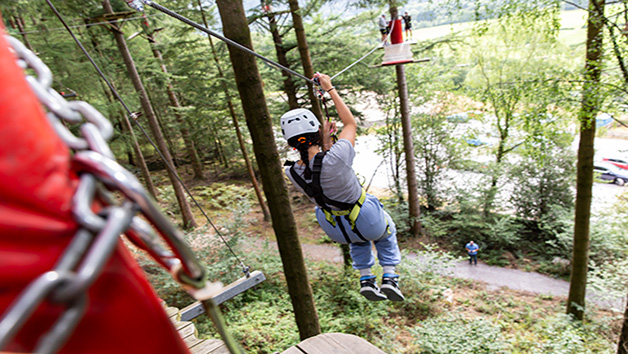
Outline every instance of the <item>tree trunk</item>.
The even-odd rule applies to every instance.
[[[576,319],[582,320],[584,315],[587,275],[589,258],[590,214],[592,195],[595,124],[595,120],[599,107],[600,100],[599,89],[601,73],[601,65],[603,49],[603,13],[605,5],[605,0],[592,0],[590,3],[587,24],[586,56],[582,104],[579,116],[580,124],[580,137],[577,166],[577,189],[575,209],[574,237],[572,267],[569,292],[566,312],[573,315]]]
[[[264,191],[267,196],[272,219],[272,225],[277,238],[278,246],[300,336],[302,340],[317,335],[321,332],[312,292],[305,267],[303,255],[291,206],[283,171],[275,143],[271,118],[266,103],[259,73],[254,56],[230,45],[229,52],[243,108],[253,143],[254,150],[262,178]],[[241,1],[225,0],[216,1],[222,21],[225,36],[249,48],[253,48],[247,21]]]
[[[225,155],[224,150],[222,147],[221,141],[219,137],[219,132],[213,124],[210,128],[210,129],[214,138],[214,145],[215,149],[218,159],[222,164],[224,168],[228,168],[228,160],[227,160]]]
[[[145,89],[142,83],[129,50],[126,44],[124,36],[118,28],[117,21],[110,21],[113,29],[112,32],[116,40],[117,45],[122,56],[133,84],[140,98],[142,108],[147,119],[157,145],[165,160],[165,163],[170,165],[173,169],[167,168],[166,169],[176,195],[182,216],[182,220],[184,227],[196,227],[197,225],[188,202],[184,191],[182,185],[178,182],[172,159],[162,133],[160,129],[154,112]],[[106,13],[113,13],[109,0],[102,0],[103,8]]]
[[[255,191],[260,207],[262,210],[265,221],[270,221],[270,213],[261,191],[251,162],[249,158],[245,143],[240,129],[238,119],[227,84],[224,79],[224,74],[211,36],[207,36],[209,41],[218,72],[227,103],[227,106],[230,113],[238,141],[247,169],[248,174]],[[202,5],[200,0],[197,1],[200,9],[204,25],[208,28],[208,25]]]
[[[170,104],[174,109],[175,120],[177,121],[179,130],[181,132],[182,138],[186,147],[188,157],[190,160],[194,173],[194,179],[203,179],[203,168],[202,163],[196,150],[195,144],[185,123],[185,120],[179,111],[181,105],[173,89],[173,86],[171,80],[167,79],[166,90],[167,88],[167,94]],[[154,56],[159,61],[162,72],[167,75],[168,73],[160,50],[155,47],[155,41],[151,34],[147,36],[149,42]]]
[[[311,60],[309,49],[298,2],[298,0],[288,0],[293,21],[293,24],[297,40],[299,52],[305,76],[309,78],[313,78],[314,72]],[[315,93],[313,84],[307,81],[308,94],[311,104],[312,111],[317,117],[322,124],[323,121],[323,113]]]
[[[628,354],[628,303],[627,301],[624,315],[624,319],[623,323],[618,342],[618,347],[617,354]]]
[[[396,66],[397,81],[400,99],[400,108],[404,145],[404,149],[406,164],[406,173],[408,193],[410,227],[411,234],[415,237],[419,237],[422,233],[420,219],[420,207],[418,195],[418,184],[416,174],[416,168],[411,124],[408,101],[407,85],[405,75],[405,69],[403,64]]]
[[[341,251],[343,256],[343,264],[346,272],[351,272],[353,271],[352,266],[352,259],[350,253],[350,246],[347,244],[340,244]]]
[[[274,44],[277,57],[278,63],[286,67],[290,67],[286,56],[287,52],[284,47],[282,38],[277,27],[277,23],[273,12],[269,11],[267,15]],[[290,110],[299,108],[297,99],[296,88],[291,76],[287,72],[283,71],[281,72],[284,77],[284,90],[287,96]],[[270,1],[266,0],[261,0],[262,8]]]
[[[129,132],[132,140],[133,141],[132,146],[134,150],[136,158],[136,164],[138,164],[140,168],[141,174],[143,178],[148,191],[152,195],[155,200],[158,200],[154,185],[152,179],[142,152],[139,145],[138,141],[130,121],[126,114],[122,114],[124,118],[123,122],[125,130]]]
[[[149,85],[149,89],[147,92],[147,96],[150,102],[156,102],[153,106],[155,115],[159,128],[162,133],[167,146],[171,157],[175,167],[182,166],[176,153],[177,150],[173,141],[170,130],[164,121],[161,108],[162,108],[161,101],[155,99],[153,94],[156,89],[155,85]]]
[[[509,137],[510,121],[511,113],[505,113],[504,125],[498,124],[498,128],[500,132],[500,138],[497,151],[494,170],[491,177],[491,182],[487,191],[486,190],[486,195],[483,208],[483,214],[484,218],[488,218],[491,214],[498,191],[497,185],[501,174],[501,165],[506,153],[505,150],[505,144]]]
[[[16,23],[18,29],[21,33],[24,43],[27,48],[33,52],[35,52],[28,39],[28,37],[26,33],[25,32],[25,28],[23,19],[21,15],[17,15],[19,16],[15,16],[15,25]]]
[[[410,230],[413,237],[417,238],[422,234],[420,219],[420,207],[418,193],[418,185],[416,173],[416,168],[410,116],[408,98],[408,94],[404,64],[396,65],[396,73],[400,104],[400,111],[404,144],[404,149],[406,164],[406,172],[408,195]],[[390,1],[390,11],[391,17],[394,21],[398,16],[398,11],[395,1]]]
[[[138,141],[134,131],[127,115],[122,112],[123,120],[123,131],[128,131],[132,140],[132,145],[136,158],[135,162],[139,167],[147,190],[155,200],[157,200],[157,196],[153,182]],[[92,32],[88,28],[89,38],[94,49],[102,59],[104,56]],[[105,85],[100,81],[104,92],[110,102],[114,101],[113,95]],[[112,82],[112,87],[115,87]]]

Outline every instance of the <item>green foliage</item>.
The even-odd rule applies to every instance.
[[[537,221],[551,214],[552,209],[560,208],[569,210],[573,205],[573,194],[570,189],[574,186],[575,174],[575,155],[570,148],[573,139],[571,135],[564,132],[567,124],[565,120],[546,112],[541,113],[535,112],[526,116],[525,130],[529,132],[529,136],[517,152],[521,158],[519,162],[511,167],[510,175],[514,183],[514,190],[511,195],[510,201],[520,217]]]
[[[451,315],[446,317],[430,319],[422,322],[420,326],[416,327],[411,330],[416,342],[421,346],[421,353],[438,354],[473,353],[482,354],[506,353],[506,344],[501,332],[500,326],[480,318],[480,319],[469,320],[458,316]]]
[[[420,194],[425,200],[429,210],[434,210],[442,205],[446,188],[450,188],[450,182],[445,180],[444,174],[445,168],[453,162],[460,152],[459,147],[459,142],[450,135],[453,126],[448,122],[444,115],[420,114],[413,117],[414,142],[416,160],[418,165],[417,176],[419,186]]]
[[[573,320],[570,316],[562,314],[558,314],[544,319],[534,328],[535,337],[527,352],[535,354],[555,354],[614,353],[614,348],[608,342],[592,336],[588,330],[587,326],[578,321]]]
[[[199,228],[184,234],[185,240],[191,247],[196,257],[201,263],[206,265],[206,280],[213,282],[220,282],[227,284],[232,282],[241,276],[238,266],[238,259],[229,251],[230,247],[239,257],[243,257],[240,246],[243,235],[241,228],[244,222],[243,217],[249,210],[249,204],[243,204],[234,209],[232,217],[220,219],[228,221],[218,225],[222,237],[218,236],[213,229],[208,226]],[[159,296],[171,306],[182,308],[192,302],[190,296],[182,289],[180,285],[172,279],[171,275],[142,252],[136,252],[138,256],[138,262],[147,274],[150,281],[156,289]]]
[[[458,213],[441,213],[427,214],[422,217],[423,222],[430,235],[435,238],[444,238],[458,249],[463,250],[465,245],[471,240],[478,244],[483,253],[489,250],[505,250],[516,249],[520,240],[521,226],[512,217],[506,216],[497,216],[492,219],[486,219],[481,213],[475,212],[462,212]]]
[[[204,204],[212,208],[218,209],[231,208],[243,203],[249,203],[255,200],[254,192],[251,187],[240,184],[230,183],[229,184],[217,182],[206,186],[201,186],[193,188],[195,193]]]
[[[628,192],[625,191],[611,209],[602,213],[595,220],[592,226],[591,235],[591,268],[588,279],[590,285],[603,297],[612,299],[623,298],[626,293],[626,284],[628,284],[628,234],[625,232],[628,228],[628,220],[623,217],[617,217],[622,214],[628,205]]]

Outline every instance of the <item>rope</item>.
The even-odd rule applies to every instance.
[[[248,277],[250,275],[249,271],[250,267],[244,265],[244,264],[214,224],[196,199],[182,181],[173,167],[166,161],[165,157],[150,137],[146,131],[136,119],[132,119],[153,147],[158,153],[166,166],[175,177],[178,182],[184,189],[196,206],[201,212],[211,226],[243,269],[243,273]],[[70,34],[74,40],[92,64],[102,78],[106,83],[114,95],[120,102],[131,118],[135,118],[135,113],[132,113],[117,91],[107,78],[81,43],[68,26],[61,15],[53,5],[50,0],[45,0]]]
[[[379,44],[372,49],[366,54],[346,67],[336,74],[331,77],[331,81],[332,80],[357,64],[367,57],[380,47],[384,43],[387,42],[394,28],[396,20],[395,22],[393,19],[391,28],[386,37],[382,42],[381,44]]]

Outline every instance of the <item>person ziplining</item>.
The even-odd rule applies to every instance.
[[[289,145],[299,151],[301,159],[295,163],[287,163],[285,173],[294,185],[317,205],[315,211],[318,223],[325,232],[333,241],[343,244],[349,244],[354,269],[360,272],[360,293],[369,300],[374,301],[388,300],[395,301],[403,301],[404,297],[398,285],[399,276],[396,272],[396,267],[401,261],[401,254],[397,243],[395,223],[376,197],[365,192],[351,167],[356,153],[354,149],[357,129],[357,124],[352,114],[333,85],[329,76],[317,73],[314,80],[320,82],[321,88],[331,96],[343,125],[336,143],[331,142],[330,132],[335,130],[335,123],[327,121],[322,128],[316,117],[311,111],[301,108],[288,111],[281,117],[280,122],[283,135]],[[383,269],[381,290],[377,285],[376,276],[370,271],[375,262],[371,244],[375,245],[379,262]]]
[[[142,12],[144,4],[169,15],[206,33],[222,40],[228,44],[257,57],[277,68],[314,84],[323,92],[320,96],[324,105],[324,93],[329,93],[337,108],[342,122],[345,126],[337,143],[322,143],[319,129],[320,124],[313,113],[308,110],[299,109],[286,113],[281,120],[284,136],[302,155],[302,161],[287,169],[290,178],[318,205],[316,213],[320,225],[330,238],[337,242],[350,245],[354,268],[360,271],[361,294],[370,300],[382,300],[403,301],[404,297],[398,285],[398,277],[395,267],[400,263],[401,259],[396,237],[396,230],[394,222],[384,210],[382,205],[377,198],[365,192],[358,181],[351,166],[355,154],[354,147],[356,131],[355,119],[331,84],[331,77],[319,73],[313,78],[309,78],[277,63],[251,50],[152,1],[142,0],[130,0],[128,5]],[[373,242],[378,252],[378,256],[383,269],[382,286],[381,291],[370,268],[374,265],[375,258],[371,251]],[[310,168],[310,150],[316,156],[321,143],[330,151],[330,155],[318,155],[317,162]],[[327,139],[336,125],[327,122],[324,127],[323,139]],[[373,52],[377,47],[335,75],[336,77],[355,65]],[[391,30],[401,31],[401,26],[394,23],[399,21],[390,22]],[[386,42],[392,32],[387,30],[383,40]],[[402,62],[413,61],[407,58],[407,52]],[[332,182],[336,177],[345,182]],[[301,170],[304,180],[295,170]],[[384,14],[381,19],[388,25]],[[329,195],[323,193],[327,188]],[[303,164],[304,159],[309,164]]]

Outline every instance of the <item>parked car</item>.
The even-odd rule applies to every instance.
[[[594,164],[594,177],[596,180],[609,181],[621,186],[628,182],[628,171],[623,170],[610,163],[606,162],[599,162]]]
[[[615,165],[615,166],[625,170],[628,170],[628,160],[624,159],[614,158],[605,158],[602,160],[611,164]]]
[[[473,138],[468,138],[470,139],[465,139],[466,143],[472,146],[481,146],[486,145],[490,146],[490,143],[483,141],[479,139]]]

